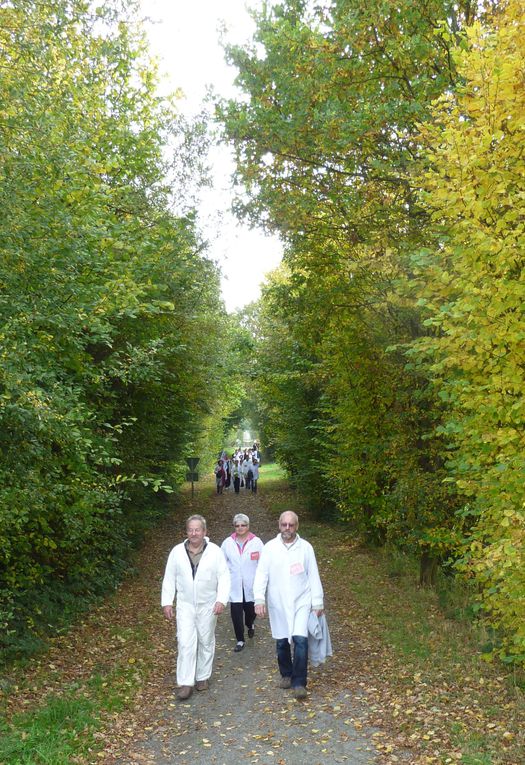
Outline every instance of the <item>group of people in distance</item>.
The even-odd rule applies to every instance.
[[[253,447],[246,449],[236,449],[229,457],[226,451],[221,452],[214,469],[217,493],[222,495],[224,488],[233,490],[238,494],[243,487],[253,493],[257,493],[257,484],[259,476],[259,469],[261,461],[260,451],[258,443],[254,442]]]
[[[278,666],[280,674],[279,688],[291,689],[295,697],[302,700],[306,696],[309,645],[314,649],[316,663],[321,663],[331,652],[330,638],[324,615],[323,591],[313,546],[298,535],[299,519],[293,511],[286,511],[279,517],[279,535],[265,544],[251,531],[248,515],[240,513],[233,517],[234,532],[219,547],[206,537],[206,521],[202,515],[191,515],[186,522],[186,539],[171,550],[167,561],[162,587],[161,603],[165,617],[171,621],[174,617],[173,603],[176,599],[177,641],[178,645],[177,668],[178,700],[188,699],[194,690],[207,691],[215,650],[215,629],[218,615],[223,612],[229,601],[236,642],[234,652],[239,653],[245,648],[245,627],[249,639],[255,638],[255,618],[269,616],[272,636],[275,640]]]

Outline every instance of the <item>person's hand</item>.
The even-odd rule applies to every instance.
[[[173,618],[173,607],[170,605],[168,605],[163,607],[163,611],[165,618],[170,622]]]
[[[223,603],[217,601],[214,606],[213,610],[213,614],[217,615],[221,614],[224,610],[225,607]]]
[[[255,605],[255,612],[257,616],[261,617],[265,617],[266,615],[266,608],[265,604],[258,604],[260,605]]]
[[[317,617],[321,617],[324,613],[324,609],[313,609],[313,610]]]

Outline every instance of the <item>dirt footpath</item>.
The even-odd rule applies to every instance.
[[[307,700],[297,701],[289,691],[278,688],[279,675],[268,620],[257,619],[255,636],[240,653],[234,653],[235,640],[228,609],[218,620],[215,662],[209,690],[194,694],[187,702],[178,702],[175,695],[175,647],[162,693],[165,699],[165,709],[161,719],[147,730],[143,740],[134,742],[125,756],[118,759],[120,765],[135,763],[192,765],[257,763],[261,765],[321,765],[344,762],[359,765],[375,763],[374,731],[360,723],[359,703],[351,694],[341,689],[340,674],[345,665],[336,635],[332,630],[334,657],[318,668],[310,668]],[[198,508],[206,514],[210,539],[219,543],[233,531],[231,523],[234,513],[243,512],[250,516],[252,530],[266,542],[277,533],[276,517],[267,510],[262,487],[259,494],[226,492],[221,496],[210,496],[208,509]],[[331,682],[332,673],[337,673],[339,683]],[[330,624],[330,601],[325,604]],[[175,646],[174,627],[169,627]],[[173,539],[170,545],[181,540]]]

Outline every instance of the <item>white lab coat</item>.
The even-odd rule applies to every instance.
[[[215,629],[217,618],[212,612],[216,601],[227,605],[230,588],[230,574],[225,558],[220,548],[205,537],[206,545],[193,580],[191,565],[184,543],[175,546],[170,553],[167,562],[162,587],[161,606],[172,605],[176,596],[176,614],[178,651],[177,662],[177,681],[179,685],[193,686],[196,681],[208,679],[211,675],[215,646]]]
[[[280,533],[264,546],[254,580],[254,596],[256,605],[264,603],[266,594],[272,636],[276,639],[288,638],[291,643],[292,635],[308,637],[308,618],[312,609],[319,610],[323,609],[323,592],[313,547],[297,535],[293,545],[286,546],[282,540]]]
[[[251,533],[241,550],[236,541],[236,536],[235,532],[223,541],[221,548],[227,561],[230,572],[231,579],[230,602],[243,602],[243,588],[245,601],[254,601],[253,584],[255,575],[260,556],[264,546],[260,538]]]

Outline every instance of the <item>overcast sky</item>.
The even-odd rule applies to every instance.
[[[152,53],[159,59],[161,71],[166,75],[166,88],[171,90],[182,89],[185,97],[182,107],[187,114],[196,113],[205,97],[207,86],[211,85],[220,95],[229,96],[235,93],[233,82],[236,71],[226,65],[219,41],[219,28],[224,21],[228,29],[227,40],[239,43],[249,38],[253,27],[244,0],[141,0],[143,12],[151,19],[146,25]],[[265,236],[260,230],[252,230],[236,221],[230,210],[232,196],[230,181],[233,164],[229,151],[225,147],[212,151],[214,189],[204,193],[200,207],[200,223],[204,234],[211,242],[210,255],[220,266],[222,274],[222,291],[228,312],[240,308],[258,298],[260,294],[259,286],[266,273],[276,267],[281,257],[280,242],[275,238]]]

